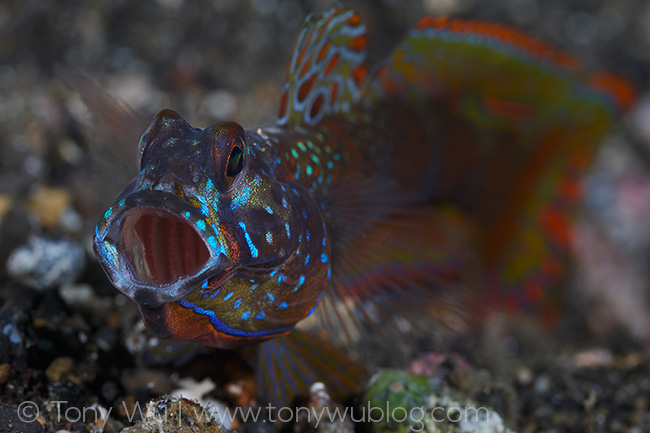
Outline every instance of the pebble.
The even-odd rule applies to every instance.
[[[11,197],[5,194],[0,194],[0,219],[1,219],[10,211],[13,206],[13,201]]]
[[[204,378],[200,383],[192,378],[184,378],[177,381],[176,385],[180,387],[170,393],[171,397],[186,399],[192,400],[205,407],[210,408],[211,412],[222,428],[228,430],[232,429],[234,420],[228,416],[228,407],[223,403],[213,399],[207,398],[207,395],[216,389],[216,386],[210,378]]]
[[[361,412],[373,433],[407,433],[424,430],[433,433],[453,431],[457,433],[479,432],[484,433],[512,433],[499,413],[485,404],[477,402],[467,395],[449,387],[449,385],[437,378],[411,374],[395,369],[386,369],[378,372],[370,380],[363,395],[365,414]]]
[[[219,426],[210,408],[202,406],[198,403],[184,398],[163,397],[159,399],[151,401],[147,404],[143,420],[134,426],[123,429],[121,433],[153,433],[166,432],[189,433],[223,433],[226,431]]]
[[[60,357],[53,360],[52,362],[45,371],[45,375],[50,382],[57,382],[65,378],[70,378],[72,372],[74,367],[74,362],[72,358],[66,357]]]
[[[12,277],[26,285],[36,289],[44,289],[60,285],[75,283],[85,266],[85,253],[82,245],[63,239],[52,239],[35,235],[30,237],[26,245],[17,248],[11,253],[7,262],[7,271]]]
[[[4,384],[5,383],[11,378],[12,374],[12,372],[10,364],[4,363],[0,365],[0,384]]]
[[[19,406],[2,403],[0,403],[0,432],[10,432],[33,433],[41,433],[46,431],[40,419],[36,419],[36,422],[28,422],[24,421],[18,416],[19,412]]]
[[[308,401],[305,407],[309,411],[297,410],[298,418],[294,427],[294,433],[306,433],[310,432],[325,433],[354,433],[354,425],[351,419],[347,414],[344,407],[339,403],[333,400],[329,394],[324,384],[320,382],[316,382],[310,388]],[[341,414],[341,416],[332,416],[335,414]]]
[[[69,304],[74,305],[79,304],[83,304],[94,298],[95,294],[91,286],[87,284],[64,284],[59,287],[59,294],[64,301]]]
[[[171,392],[173,388],[171,379],[168,374],[162,371],[158,370],[143,368],[124,370],[120,378],[122,386],[131,394],[137,394],[145,391],[153,393],[155,395],[161,395]]]
[[[70,207],[72,200],[70,193],[66,190],[61,188],[41,187],[31,194],[27,200],[27,208],[37,216],[42,226],[47,229],[55,229],[59,227],[63,215]]]

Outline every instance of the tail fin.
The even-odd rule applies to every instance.
[[[387,100],[397,99],[407,102],[431,100],[443,118],[444,129],[441,136],[433,137],[441,151],[436,155],[438,171],[430,200],[460,204],[479,224],[480,250],[483,263],[488,304],[505,303],[512,310],[529,309],[540,311],[548,318],[556,313],[555,289],[562,280],[571,241],[570,224],[580,197],[579,179],[598,145],[609,130],[615,115],[633,105],[636,94],[625,81],[609,74],[586,75],[571,57],[512,29],[494,24],[428,17],[422,19],[366,84],[362,96],[362,103],[371,106]]]

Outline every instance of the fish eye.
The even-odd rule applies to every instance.
[[[239,174],[242,170],[244,165],[244,153],[242,147],[239,145],[235,145],[232,149],[228,158],[226,169],[226,176],[229,178],[233,178]]]

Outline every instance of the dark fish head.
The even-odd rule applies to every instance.
[[[97,257],[114,285],[139,305],[148,328],[159,337],[196,341],[219,347],[228,347],[289,332],[295,324],[313,310],[326,283],[329,273],[329,245],[319,208],[306,190],[299,185],[281,183],[276,176],[272,150],[261,144],[262,137],[248,133],[235,122],[221,122],[206,128],[194,128],[178,114],[170,110],[162,110],[143,133],[139,146],[139,174],[122,192],[100,220],[96,228],[94,247]]]

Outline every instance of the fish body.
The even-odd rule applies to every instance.
[[[553,288],[561,280],[569,242],[568,228],[578,195],[577,180],[617,112],[632,105],[633,93],[623,80],[604,74],[586,76],[569,57],[504,26],[425,17],[372,75],[365,65],[365,30],[358,15],[346,8],[338,8],[318,17],[308,17],[296,41],[283,88],[277,126],[246,130],[232,121],[197,129],[172,110],[162,110],[144,132],[139,144],[139,173],[97,223],[94,245],[96,254],[114,285],[138,304],[148,329],[157,336],[225,348],[266,341],[259,357],[272,359],[261,383],[279,393],[296,393],[302,384],[322,378],[324,367],[315,370],[298,360],[300,347],[310,346],[313,340],[302,338],[281,346],[296,324],[315,312],[323,323],[335,324],[331,332],[351,334],[365,322],[381,333],[384,328],[404,329],[404,322],[427,329],[430,323],[444,326],[471,311],[470,304],[503,305],[514,310],[557,311]],[[480,269],[472,290],[466,290],[468,269]]]
[[[258,134],[248,132],[233,122],[223,122],[204,129],[194,128],[175,112],[163,110],[143,134],[140,152],[140,174],[122,193],[98,225],[95,246],[99,256],[112,258],[103,264],[116,286],[139,304],[148,328],[158,336],[199,342],[219,347],[230,347],[286,333],[315,306],[329,273],[329,245],[319,207],[305,187],[298,183],[291,185],[278,181],[275,152]],[[222,310],[215,314],[215,305],[220,305]]]

